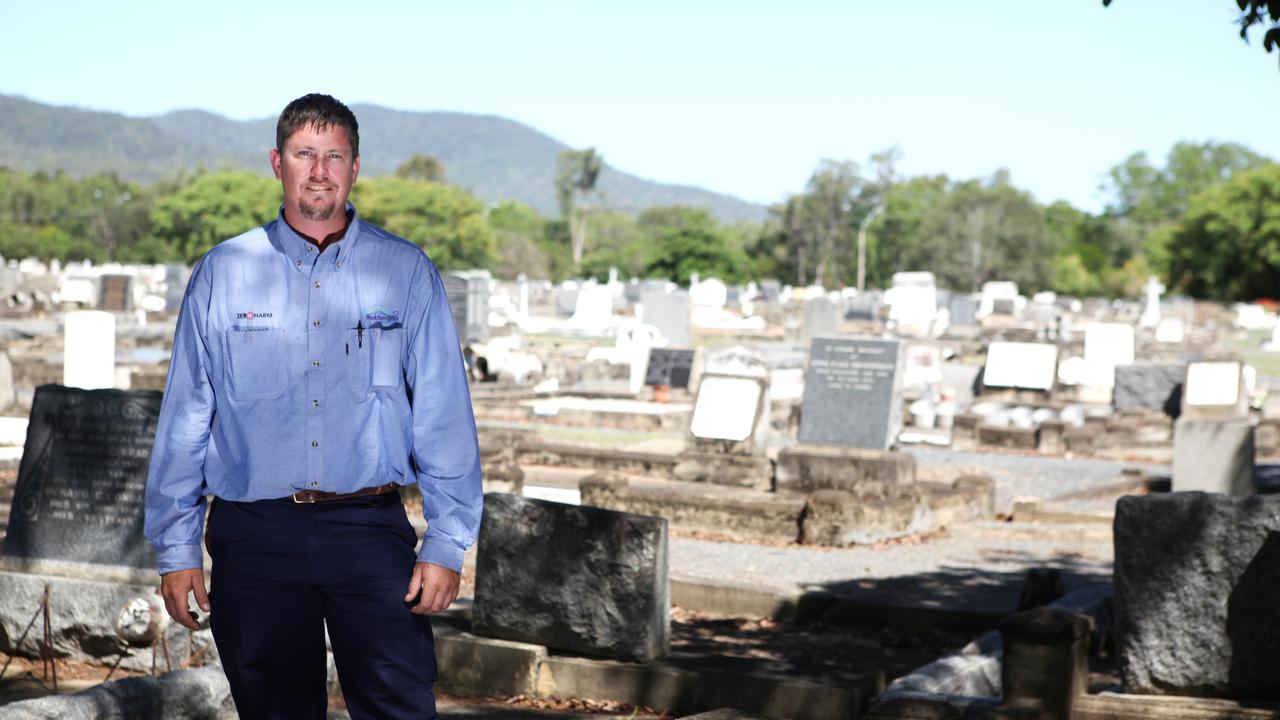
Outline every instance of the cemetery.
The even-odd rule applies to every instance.
[[[1275,310],[1169,298],[1153,278],[1139,302],[1022,294],[1013,282],[989,282],[973,294],[940,290],[932,273],[897,273],[889,290],[858,293],[767,282],[733,286],[719,280],[507,282],[473,270],[442,276],[470,374],[486,490],[480,542],[467,554],[462,600],[434,621],[443,695],[464,698],[565,698],[618,703],[671,717],[723,710],[721,717],[840,718],[1080,717],[1280,718],[1274,538],[1280,531],[1280,508],[1270,495],[1280,484],[1280,377],[1270,369]],[[5,261],[0,316],[0,652],[20,684],[0,676],[0,715],[17,718],[74,717],[76,702],[92,702],[130,717],[218,717],[231,703],[210,634],[170,624],[154,593],[154,558],[141,533],[144,484],[185,267],[69,265]],[[422,531],[421,497],[409,486],[401,491],[411,521]]]

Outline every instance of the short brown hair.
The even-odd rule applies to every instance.
[[[358,124],[355,116],[347,106],[328,94],[311,93],[303,96],[289,103],[279,116],[276,131],[276,150],[282,153],[285,141],[301,128],[311,126],[320,131],[336,126],[345,130],[353,149],[353,158],[359,156],[359,143]]]

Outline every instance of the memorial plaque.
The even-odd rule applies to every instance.
[[[125,312],[132,309],[132,286],[133,278],[127,275],[119,275],[105,274],[100,277],[99,295],[97,307],[102,310],[117,312]]]
[[[699,386],[689,430],[695,437],[740,442],[752,437],[755,433],[756,423],[760,421],[761,403],[765,390],[764,385],[760,379],[744,377],[705,376]]]
[[[902,426],[902,407],[901,392],[904,361],[903,345],[899,341],[867,338],[817,338],[812,343],[802,402],[799,442],[803,444],[840,446],[869,449],[886,450],[893,445]]]
[[[160,391],[85,390],[46,384],[35,392],[4,549],[5,568],[41,572],[68,572],[106,579],[155,579],[155,553],[143,536],[145,493],[149,463],[161,401]]]
[[[1243,365],[1234,361],[1214,361],[1210,362],[1195,362],[1187,364],[1182,403],[1182,415],[1192,418],[1221,418],[1244,417],[1248,415],[1248,399],[1243,380]]]
[[[987,386],[1050,391],[1053,386],[1057,370],[1058,349],[1055,345],[1035,343],[1011,342],[994,342],[989,345],[982,383]]]
[[[645,376],[644,384],[649,386],[664,385],[680,388],[688,388],[694,362],[695,349],[665,348],[652,348],[649,352],[648,366]]]

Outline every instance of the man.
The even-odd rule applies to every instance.
[[[199,626],[188,595],[209,615],[216,644],[241,718],[324,718],[326,713],[326,627],[349,713],[354,718],[435,718],[432,684],[437,676],[429,615],[447,608],[457,595],[464,551],[476,539],[481,509],[480,469],[474,422],[458,340],[437,269],[419,248],[361,220],[347,200],[359,172],[359,127],[350,109],[330,96],[311,94],[289,103],[279,118],[271,163],[284,191],[278,218],[215,247],[196,264],[180,312],[148,480],[146,535],[157,551],[162,593],[170,616],[191,629]],[[417,482],[428,527],[420,547],[400,502],[399,485]],[[205,541],[212,560],[211,585],[206,595],[200,541],[206,495],[212,495]]]

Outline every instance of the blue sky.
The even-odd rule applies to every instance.
[[[273,116],[291,98],[319,89],[349,102],[370,102],[407,110],[445,110],[502,115],[523,122],[576,147],[595,146],[613,166],[646,178],[701,186],[768,204],[800,190],[821,158],[865,160],[871,153],[897,146],[903,175],[944,173],[955,178],[986,177],[1001,166],[1043,203],[1059,199],[1096,211],[1106,202],[1098,187],[1109,167],[1142,149],[1159,162],[1177,140],[1238,142],[1280,159],[1280,65],[1260,48],[1260,32],[1247,45],[1236,35],[1232,0],[1116,0],[1105,10],[1099,0],[852,0],[825,2],[472,2],[310,2],[305,10],[263,9],[268,4],[227,0],[186,8],[183,3],[0,0],[0,91],[44,102],[145,115],[183,108],[207,109],[240,119]]]

